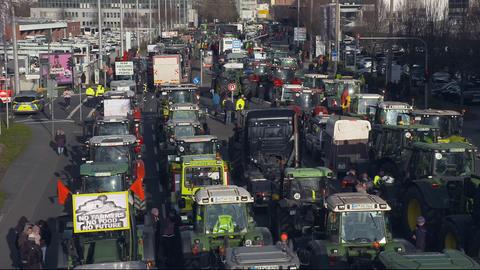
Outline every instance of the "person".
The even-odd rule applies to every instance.
[[[426,221],[424,217],[423,216],[419,216],[418,218],[417,216],[417,225],[411,238],[415,241],[415,245],[418,251],[425,251],[426,245],[427,231],[425,225]]]
[[[158,253],[156,254],[162,254],[163,252],[161,244],[160,220],[160,217],[158,208],[152,208],[150,212],[151,216],[151,222],[154,232],[154,236],[155,242],[154,240],[155,249]],[[160,260],[164,258],[159,258]]]
[[[63,92],[63,96],[65,104],[65,108],[68,109],[70,106],[71,98],[73,94],[73,92],[69,89],[68,88]]]
[[[95,91],[90,85],[86,90],[85,94],[86,94],[87,97],[94,97],[95,95]]]
[[[20,256],[22,265],[21,269],[43,269],[42,261],[43,257],[41,248],[38,242],[36,241],[40,239],[32,232],[28,237],[27,241],[24,242],[20,248]]]
[[[225,103],[224,109],[225,113],[225,125],[227,125],[231,123],[232,121],[232,115],[234,111],[235,108],[233,103],[232,99],[231,99],[227,97]]]
[[[353,190],[356,186],[358,184],[358,180],[356,175],[356,171],[354,169],[350,169],[347,173],[342,182],[342,187],[345,189],[349,190]]]
[[[214,113],[216,117],[217,115],[220,111],[220,95],[215,91],[213,92],[212,101],[214,109]]]
[[[383,179],[385,176],[385,172],[382,170],[380,170],[378,174],[374,177],[373,184],[373,188],[379,189],[382,183],[381,183]]]
[[[349,87],[345,87],[341,96],[341,107],[343,112],[350,112],[350,107],[351,99],[348,88]]]
[[[237,113],[237,119],[240,119],[240,114],[245,108],[245,96],[242,94],[238,99],[236,102],[235,109]]]
[[[360,179],[361,182],[365,183],[366,192],[367,191],[371,191],[373,187],[373,182],[371,178],[370,178],[366,172],[365,172],[361,174]]]
[[[27,222],[28,223],[24,224],[24,227],[21,233],[18,235],[16,244],[19,249],[21,248],[24,243],[28,240],[28,236],[33,232],[33,225]]]
[[[175,243],[175,233],[176,217],[176,213],[174,209],[171,209],[166,217],[164,221],[161,238],[161,240],[163,247],[163,253],[164,257],[168,260],[173,258],[173,251]],[[167,261],[168,266],[169,265],[173,264],[172,263]]]
[[[66,142],[66,136],[63,130],[62,129],[58,129],[55,136],[55,142],[57,147],[57,151],[58,155],[60,155],[64,153],[65,146]]]
[[[97,90],[95,94],[96,97],[103,96],[103,95],[105,91],[105,87],[104,89],[103,85],[99,84],[98,86],[97,84]]]
[[[47,222],[43,220],[39,220],[37,223],[37,225],[40,229],[40,244],[42,252],[43,258],[43,264],[45,264],[45,258],[47,249],[50,245],[51,241],[51,233],[48,226]]]

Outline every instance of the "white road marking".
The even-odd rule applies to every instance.
[[[157,147],[154,147],[154,154],[157,155],[158,153]]]
[[[75,113],[77,111],[81,108],[79,107],[82,106],[87,100],[87,98],[85,98],[82,102],[73,109],[67,117],[66,119],[71,119],[72,117]]]
[[[58,123],[72,123],[76,122],[74,120],[66,119],[64,120],[53,120],[55,121],[50,120],[46,120],[34,121],[36,120],[25,121],[19,120],[21,121],[16,121],[17,123],[30,124],[36,124],[53,123],[51,122]]]
[[[151,125],[152,130],[155,130],[155,124],[153,122]]]
[[[156,169],[158,173],[160,170],[160,168],[159,163],[156,163]]]
[[[152,134],[152,138],[155,143],[156,138],[155,134]]]

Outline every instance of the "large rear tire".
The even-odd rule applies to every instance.
[[[414,230],[416,229],[416,221],[419,216],[424,216],[429,224],[432,224],[427,217],[431,211],[431,210],[427,205],[420,191],[417,188],[413,187],[407,191],[404,201],[403,206],[402,225],[405,236],[408,239],[410,239]]]

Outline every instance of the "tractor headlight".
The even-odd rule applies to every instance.
[[[394,251],[399,252],[403,252],[403,249],[400,247],[398,247],[394,249],[396,250]]]
[[[183,146],[179,146],[179,150],[180,152],[184,152],[185,148]]]
[[[245,241],[245,246],[248,247],[252,245],[252,240],[248,239],[246,240]]]
[[[301,197],[300,193],[296,192],[298,193],[295,193],[293,197],[294,197],[295,200],[299,200]]]

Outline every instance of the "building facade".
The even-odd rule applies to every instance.
[[[16,22],[16,34],[17,40],[25,40],[35,36],[43,36],[48,37],[51,32],[52,41],[55,42],[59,41],[64,38],[72,37],[80,35],[81,33],[80,23],[75,21],[41,21],[27,20],[23,19]],[[12,29],[11,24],[6,26],[5,32],[4,39],[8,42],[12,41]]]
[[[247,21],[251,20],[255,20],[256,16],[257,8],[257,0],[236,0],[236,5],[237,11],[241,20],[245,20]]]
[[[98,13],[97,0],[39,0],[37,7],[31,9],[31,16],[35,18],[47,18],[61,20],[68,19],[80,22],[81,27],[96,27],[98,24]],[[158,23],[157,17],[158,5],[160,1],[160,13],[162,18],[164,18],[165,6],[166,3],[168,20],[173,20],[174,24],[178,21],[183,22],[185,16],[187,16],[185,7],[192,0],[138,0],[139,18],[141,28],[147,28],[149,25],[149,17],[151,12],[153,23]],[[102,6],[102,17],[103,27],[115,29],[120,28],[120,0],[101,0]],[[123,0],[124,24],[125,27],[136,27],[136,0]],[[149,7],[150,1],[153,6]]]

